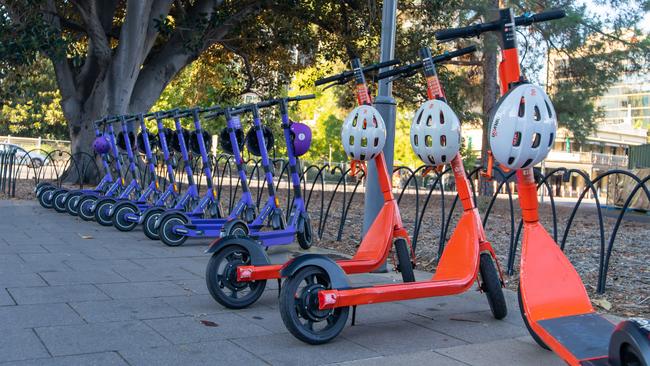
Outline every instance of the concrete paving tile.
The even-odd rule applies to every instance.
[[[0,271],[0,288],[12,287],[27,286],[45,286],[47,285],[39,275],[35,273],[24,273],[12,271],[6,267],[2,267],[2,271]]]
[[[95,270],[114,271],[118,269],[129,270],[142,270],[143,267],[127,259],[102,260],[87,259],[89,260],[67,260],[63,262],[67,267],[75,271],[90,271]]]
[[[19,361],[2,364],[4,366],[86,366],[90,365],[95,366],[129,366],[116,352],[103,352],[101,353],[96,353],[80,355],[58,357],[42,358],[23,361]]]
[[[340,337],[329,343],[317,346],[312,346],[304,343],[298,340],[289,334],[275,334],[272,336],[264,336],[240,338],[231,340],[236,344],[263,359],[267,362],[273,365],[304,366],[325,364],[351,360],[364,359],[378,356],[377,353],[348,340],[344,338]]]
[[[69,326],[64,326],[37,328],[36,331],[43,342],[51,353],[56,356],[72,355],[76,354],[102,352],[135,347],[150,347],[168,345],[168,341],[140,321],[126,321],[124,322],[98,323]]]
[[[127,280],[116,273],[112,271],[98,269],[100,270],[88,271],[64,271],[42,272],[39,274],[51,285],[64,285],[87,284],[110,284],[127,282]]]
[[[272,333],[265,329],[250,322],[232,313],[223,313],[192,317],[188,316],[173,318],[147,320],[144,322],[175,344],[181,344],[203,342],[219,339],[225,339],[256,336],[263,335],[269,335]],[[210,324],[205,324],[201,321],[210,322]]]
[[[183,296],[162,297],[158,298],[171,306],[184,315],[189,315],[194,316],[221,313],[229,310],[219,304],[209,295],[185,295]]]
[[[493,318],[491,312],[466,313],[453,315],[438,315],[431,318],[423,317],[416,319],[410,319],[411,322],[430,329],[459,338],[470,343],[483,343],[501,339],[521,337],[528,334],[527,330],[522,326],[516,326],[504,320],[497,320]],[[515,315],[509,313],[508,317],[519,316],[518,311]]]
[[[412,308],[414,312],[427,316],[433,316],[436,314],[456,314],[460,313],[486,311],[489,310],[489,305],[485,296],[477,291],[471,289],[461,295],[418,299],[406,301],[400,301],[399,303]]]
[[[6,289],[2,288],[0,288],[0,306],[16,305],[14,301],[9,294]]]
[[[374,351],[379,354],[388,355],[400,353],[407,349],[414,351],[428,350],[436,348],[449,347],[466,344],[466,342],[450,336],[421,327],[414,327],[412,323],[405,321],[392,321],[394,322],[368,324],[351,327],[349,326],[344,329],[342,336],[354,342]]]
[[[6,329],[2,328],[2,336],[0,336],[0,362],[9,361],[22,360],[41,357],[49,357],[48,353],[32,329]]]
[[[93,301],[73,302],[69,304],[83,319],[90,323],[105,322],[146,319],[181,316],[182,314],[170,305],[157,298],[139,298],[137,299],[98,301]]]
[[[204,279],[191,279],[189,280],[181,280],[171,281],[173,282],[185,290],[194,294],[198,294],[205,295],[209,294],[206,283]]]
[[[262,327],[271,332],[276,333],[287,333],[288,331],[282,320],[278,309],[265,306],[256,305],[255,307],[238,310],[234,313],[252,323]]]
[[[3,329],[14,328],[31,328],[44,326],[48,326],[72,324],[80,324],[84,321],[66,304],[35,304],[33,305],[21,305],[0,307],[0,323]]]
[[[31,244],[14,244],[0,245],[0,254],[29,254],[48,253],[48,251],[43,247],[39,245],[29,243]]]
[[[75,301],[106,300],[110,298],[93,285],[64,285],[62,286],[32,287],[12,288],[7,289],[11,294],[18,304],[32,304],[55,303],[62,303]]]
[[[110,249],[99,247],[91,247],[93,248],[81,249],[81,252],[85,255],[93,259],[99,260],[112,259],[126,259],[142,257],[148,257],[145,252],[132,248],[118,248]]]
[[[123,269],[117,268],[113,270],[130,281],[135,282],[160,281],[181,280],[195,280],[203,278],[196,275],[180,267],[176,266],[177,267],[170,267],[163,270],[161,269]]]
[[[159,282],[138,282],[124,283],[102,284],[96,285],[113,299],[126,299],[151,297],[174,296],[178,296],[187,294],[187,291],[171,282],[165,281]]]
[[[257,365],[267,365],[263,361],[232,343],[227,341],[218,341],[214,342],[210,342],[147,348],[120,350],[120,354],[132,365],[136,366],[141,365],[145,366],[154,365],[160,366],[193,365],[232,365],[236,364],[256,366]]]
[[[504,340],[486,343],[473,344],[443,349],[437,349],[435,352],[475,366],[512,365],[553,366],[557,366],[566,365],[554,353],[547,351],[543,352],[539,347],[533,344],[515,339]]]
[[[0,254],[0,266],[4,267],[4,266],[17,264],[21,264],[25,263],[23,259],[18,255],[15,253],[3,253],[5,254]]]
[[[27,263],[38,262],[62,262],[68,260],[90,259],[89,257],[82,253],[74,250],[68,250],[64,252],[48,253],[39,253],[33,254],[29,253],[20,255]]]
[[[359,360],[337,363],[331,365],[344,366],[384,366],[407,365],[416,365],[447,366],[466,366],[467,364],[431,351],[420,351],[416,352],[411,352],[382,357],[377,357]]]

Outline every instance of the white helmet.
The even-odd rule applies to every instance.
[[[415,153],[426,165],[437,166],[444,164],[452,160],[456,156],[460,149],[461,139],[460,122],[457,116],[447,103],[440,100],[430,100],[421,105],[413,119],[410,132],[411,145]]]
[[[386,139],[386,128],[383,119],[378,111],[373,107],[369,105],[360,105],[347,115],[342,127],[341,135],[343,146],[346,153],[352,160],[371,160],[381,152],[384,146]]]
[[[544,159],[552,147],[556,135],[557,125],[557,119],[552,103],[542,88],[531,84],[521,84],[508,92],[499,102],[491,119],[489,135],[489,141],[494,158],[501,164],[510,169],[519,169],[533,166]]]

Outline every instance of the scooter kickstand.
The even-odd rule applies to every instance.
[[[352,316],[351,326],[355,326],[356,322],[356,315],[357,305],[353,305],[353,309]]]
[[[282,282],[280,278],[277,279],[278,285],[278,298],[280,298],[281,288],[281,286]]]

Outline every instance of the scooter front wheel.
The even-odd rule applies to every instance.
[[[212,297],[220,304],[231,309],[240,309],[245,308],[256,302],[263,293],[266,286],[266,280],[243,282],[237,281],[237,267],[251,264],[250,253],[243,247],[236,245],[226,247],[212,255],[206,269],[206,283]]]
[[[103,198],[98,201],[96,205],[94,213],[95,217],[95,221],[97,221],[100,225],[105,226],[111,226],[113,222],[112,221],[112,217],[110,213],[112,206],[117,202],[111,198]]]
[[[313,240],[312,233],[311,221],[309,215],[305,212],[302,217],[299,221],[299,226],[297,229],[296,235],[297,241],[299,245],[302,249],[307,250],[311,248]]]
[[[161,217],[161,221],[159,226],[158,233],[162,242],[166,245],[174,247],[182,245],[186,241],[187,237],[185,235],[179,234],[173,231],[174,226],[183,225],[188,223],[186,218],[182,215],[177,213],[169,214]]]
[[[156,222],[160,216],[164,212],[164,208],[155,208],[146,211],[144,215],[143,222],[143,231],[148,238],[152,240],[160,240],[160,236],[158,234],[158,230],[156,230],[155,225]]]
[[[94,212],[92,208],[91,208],[95,203],[98,197],[85,195],[81,197],[77,205],[78,207],[78,215],[82,220],[86,221],[90,221],[94,220]]]
[[[280,293],[280,311],[283,322],[292,335],[304,342],[315,345],[326,343],[338,336],[345,326],[349,313],[349,307],[343,307],[332,309],[320,310],[318,296],[319,291],[332,288],[329,275],[324,269],[314,266],[308,266],[301,269],[294,275],[285,280]]]
[[[518,293],[518,300],[521,316],[528,331],[531,336],[536,343],[543,349],[550,350],[550,349],[542,339],[537,334],[531,327],[524,310],[520,286],[519,285],[517,295]]]
[[[481,278],[481,288],[487,297],[490,308],[494,318],[497,319],[504,319],[507,315],[507,304],[504,296],[501,282],[498,271],[490,254],[484,253],[480,257],[479,269]]]
[[[38,201],[41,206],[48,209],[52,208],[53,204],[52,200],[53,196],[53,192],[57,189],[53,186],[47,186],[43,188],[42,188],[37,195]]]
[[[69,193],[65,203],[66,209],[66,210],[70,215],[74,216],[78,216],[78,206],[79,200],[82,195],[82,192],[73,192]]]
[[[53,207],[57,212],[62,213],[66,212],[66,207],[65,205],[68,198],[68,190],[66,189],[57,189],[52,195],[52,205]]]
[[[233,220],[227,222],[223,225],[222,230],[223,236],[238,236],[243,237],[248,236],[249,232],[249,228],[245,223],[240,220]]]
[[[137,206],[130,202],[121,202],[116,205],[114,209],[114,213],[112,219],[113,224],[119,231],[127,232],[133,230],[137,226],[137,222],[126,221],[126,214],[133,214],[139,212]]]

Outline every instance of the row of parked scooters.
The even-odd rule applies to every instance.
[[[312,241],[311,223],[301,195],[298,158],[309,150],[312,132],[307,125],[290,121],[288,114],[289,103],[315,98],[311,95],[273,99],[259,103],[227,108],[215,107],[164,111],[142,114],[107,117],[94,122],[96,138],[93,144],[95,152],[102,157],[104,175],[97,187],[89,190],[70,190],[45,183],[37,186],[36,196],[42,206],[71,214],[87,221],[94,220],[104,226],[113,226],[121,231],[131,231],[141,223],[145,235],[153,240],[160,240],[168,246],[180,246],[189,238],[212,238],[229,234],[254,235],[267,246],[293,243],[295,236],[302,248],[309,249]],[[221,148],[226,152],[233,155],[241,188],[240,197],[229,214],[223,214],[216,189],[213,183],[213,173],[209,156],[211,137],[201,126],[201,119],[212,119],[225,115],[226,126],[220,133]],[[274,137],[270,128],[261,123],[260,108],[279,107],[287,148],[288,166],[293,186],[293,204],[288,221],[279,204],[273,179],[273,168],[268,151],[273,147]],[[263,206],[258,209],[250,190],[242,154],[244,143],[251,154],[261,157],[268,197]],[[191,152],[199,156],[207,187],[201,196],[192,169]],[[181,155],[187,186],[181,195],[172,153]],[[143,155],[147,173],[150,182],[145,185],[143,179],[138,179],[136,149]],[[157,177],[155,148],[161,151],[167,177]],[[245,135],[240,116],[252,113],[252,126]],[[126,152],[130,180],[125,179],[120,150]],[[156,120],[158,135],[150,133],[145,124],[146,119]],[[187,118],[193,120],[194,128],[191,132],[182,127],[182,121]],[[135,122],[139,122],[140,130],[136,137],[128,126]],[[163,127],[166,119],[174,119],[175,130]],[[118,123],[121,129],[116,135],[114,126]]]
[[[274,224],[272,218],[278,207],[271,202],[259,214],[279,230],[256,231],[254,209],[246,199],[225,219],[205,217],[218,215],[219,209],[210,210],[215,195],[208,193],[194,211],[183,210],[185,205],[165,210],[164,204],[124,203],[124,197],[112,198],[108,214],[114,218],[121,205],[131,205],[124,221],[139,223],[148,210],[159,210],[153,227],[167,244],[176,243],[180,236],[213,233],[221,226],[220,236],[205,251],[211,255],[206,271],[206,283],[213,298],[227,308],[238,309],[250,306],[260,298],[268,280],[281,280],[279,307],[283,323],[295,337],[312,345],[330,342],[345,328],[351,308],[353,325],[358,305],[460,294],[476,287],[486,295],[493,316],[500,320],[508,314],[502,288],[504,284],[497,258],[484,230],[460,156],[460,121],[445,99],[445,94],[436,72],[436,64],[476,51],[474,46],[435,56],[426,48],[421,48],[419,61],[379,73],[377,79],[410,77],[421,70],[425,75],[428,100],[416,111],[411,128],[411,146],[425,164],[435,167],[451,164],[463,212],[439,260],[433,278],[416,282],[413,269],[415,261],[408,234],[403,226],[382,150],[386,139],[386,128],[382,117],[374,107],[366,83],[366,74],[400,63],[394,60],[363,67],[358,59],[352,59],[352,69],[317,81],[316,85],[340,85],[355,82],[354,92],[359,105],[345,119],[341,132],[344,148],[350,159],[374,162],[384,204],[352,258],[335,261],[324,255],[303,254],[283,264],[272,264],[264,248],[269,245],[290,242],[296,233],[301,247],[306,248],[309,218],[300,199],[300,179],[296,172],[297,150],[286,108],[288,101],[307,97],[287,98],[235,109],[177,111],[131,117],[119,117],[119,121],[149,118],[165,118],[175,118],[181,151],[186,150],[178,118],[193,116],[196,125],[195,137],[202,155],[206,152],[199,122],[201,113],[207,113],[206,118],[218,113],[226,114],[233,154],[240,165],[240,122],[233,117],[245,110],[253,112],[254,129],[269,183],[272,179],[258,108],[279,104],[289,151],[289,161],[297,201],[288,228],[279,220]],[[466,27],[439,31],[435,37],[441,41],[475,37],[489,31],[501,34],[503,50],[499,73],[502,96],[491,118],[490,141],[494,159],[500,166],[517,171],[519,201],[524,222],[519,285],[519,310],[532,337],[542,347],[552,350],[570,365],[609,365],[648,366],[650,358],[650,322],[639,319],[627,320],[615,325],[594,310],[580,277],[559,247],[539,222],[537,190],[532,167],[545,158],[554,142],[557,120],[553,105],[543,89],[527,82],[521,73],[517,49],[516,28],[565,17],[564,11],[556,10],[516,17],[508,8],[499,10],[499,19]],[[355,287],[350,283],[349,274],[374,272],[388,259],[392,252],[395,266],[404,282]],[[77,209],[81,217],[84,197],[92,197],[87,210],[97,212],[108,189],[79,193]],[[56,207],[56,187],[41,186],[39,195]],[[270,201],[274,198],[273,185],[269,184]],[[63,193],[71,198],[78,192]],[[164,222],[174,220],[169,228]],[[230,224],[234,229],[223,231]],[[110,124],[111,118],[101,123]]]

